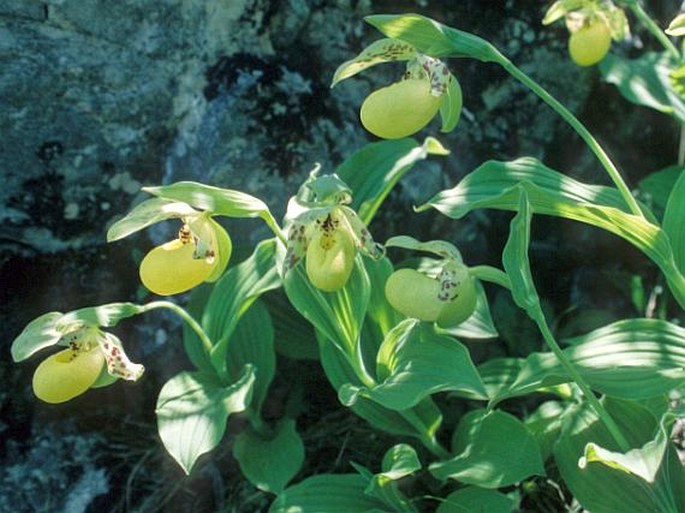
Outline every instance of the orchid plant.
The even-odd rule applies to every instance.
[[[328,175],[315,168],[290,200],[281,225],[264,202],[246,193],[188,181],[143,189],[153,195],[108,229],[108,241],[115,241],[162,221],[180,222],[178,237],[150,251],[140,265],[141,282],[155,295],[173,296],[208,282],[210,294],[194,297],[194,316],[175,302],[117,303],[65,313],[51,312],[31,322],[12,344],[12,357],[19,362],[51,346],[65,347],[39,364],[32,383],[37,398],[50,403],[60,403],[120,379],[135,381],[141,377],[143,366],[129,362],[119,339],[105,330],[125,319],[162,307],[186,321],[182,342],[195,369],[173,376],[160,391],[156,411],[160,438],[169,453],[188,474],[199,464],[198,458],[221,444],[229,416],[239,412],[248,422],[233,442],[233,452],[246,478],[262,491],[275,495],[270,513],[327,511],[366,512],[468,511],[513,512],[538,477],[557,473],[576,501],[594,513],[634,511],[685,512],[685,473],[669,433],[682,408],[676,399],[685,384],[685,330],[679,325],[685,300],[685,175],[681,158],[659,217],[633,195],[616,166],[586,127],[565,107],[486,40],[419,15],[372,15],[365,20],[384,35],[336,70],[333,86],[385,62],[406,61],[406,70],[401,80],[369,94],[359,111],[363,127],[383,140],[359,149]],[[615,186],[585,184],[532,158],[485,162],[450,189],[436,192],[417,212],[433,209],[453,220],[481,208],[514,211],[500,267],[464,262],[458,247],[448,240],[420,240],[400,234],[379,244],[368,228],[395,184],[424,159],[449,153],[436,138],[411,139],[439,114],[443,133],[456,129],[462,108],[462,91],[447,59],[470,58],[502,67],[554,110],[579,134]],[[628,318],[561,340],[543,307],[530,266],[531,219],[538,214],[569,219],[615,234],[638,249],[664,275],[674,318]],[[682,54],[635,0],[558,0],[548,10],[544,24],[564,18],[571,33],[570,58],[580,66],[594,66],[630,101],[653,107],[683,122]],[[357,464],[345,474],[319,474],[289,484],[301,469],[305,452],[293,418],[264,420],[261,410],[276,370],[274,332],[278,327],[286,345],[314,348],[339,401],[379,430],[399,438],[374,470]],[[537,327],[547,348],[524,356],[475,360],[465,340],[491,341],[498,337],[483,284],[504,290]],[[230,265],[231,241],[219,218],[261,218],[273,233],[245,261]],[[628,34],[626,11],[639,20],[664,47],[664,52],[629,61],[608,53],[612,40]],[[446,396],[465,405],[466,412],[454,424],[445,422]],[[512,414],[502,402],[527,396],[531,410]],[[682,15],[667,30],[674,38],[685,33]],[[390,259],[397,250],[418,256],[406,263]]]

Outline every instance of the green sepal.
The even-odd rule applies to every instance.
[[[217,281],[225,271],[230,259],[232,252],[232,242],[228,232],[215,220],[209,217],[208,221],[213,228],[214,238],[216,245],[215,253],[218,255],[219,261],[210,275],[205,281],[211,283]]]
[[[451,75],[440,109],[440,114],[442,123],[441,132],[448,133],[455,129],[460,119],[463,105],[463,98],[461,86],[455,76]]]
[[[668,27],[665,31],[668,35],[677,37],[685,35],[685,13],[680,13],[671,21]]]
[[[376,65],[387,62],[409,60],[415,57],[417,52],[410,44],[399,40],[389,38],[385,38],[373,42],[354,58],[343,63],[338,67],[333,77],[331,87],[333,87],[342,80],[349,78],[364,70]]]
[[[385,244],[386,248],[395,247],[412,250],[421,251],[432,253],[442,258],[454,260],[460,263],[463,262],[460,251],[453,244],[443,240],[436,240],[425,242],[419,241],[409,236],[394,236],[387,240]]]

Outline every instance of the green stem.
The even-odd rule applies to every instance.
[[[144,305],[145,311],[161,308],[164,308],[172,311],[184,320],[197,335],[200,340],[207,355],[210,355],[213,347],[212,343],[201,326],[186,310],[172,302],[164,301],[155,301]]]
[[[469,272],[472,276],[481,280],[493,283],[507,289],[511,290],[511,281],[508,275],[503,271],[494,267],[485,265],[480,265],[478,266],[469,267]]]
[[[618,426],[609,414],[576,368],[567,357],[556,341],[546,322],[537,320],[538,325],[547,344],[571,378],[580,389],[586,399],[595,411],[619,446],[622,452],[626,452],[630,450],[630,445]]]
[[[671,56],[680,62],[681,56],[679,51],[677,48],[668,37],[665,33],[643,9],[639,2],[635,1],[630,2],[630,8],[639,20],[654,36],[671,55]]]
[[[262,218],[269,227],[280,241],[285,245],[287,245],[287,238],[285,234],[280,227],[278,223],[273,216],[268,210],[261,215]]]
[[[541,86],[516,66],[504,56],[500,54],[499,62],[506,71],[536,94],[566,121],[578,134],[596,156],[607,172],[624,199],[632,213],[645,219],[637,202],[626,184],[619,171],[591,133],[585,127],[572,113]]]

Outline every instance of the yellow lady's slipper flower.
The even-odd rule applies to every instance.
[[[179,232],[178,238],[156,247],[147,254],[141,263],[139,272],[142,283],[151,291],[160,295],[172,295],[184,292],[204,282],[218,278],[216,271],[222,271],[227,262],[229,255],[221,254],[221,250],[230,254],[231,244],[228,235],[223,228],[210,218],[200,217],[184,225]]]
[[[391,306],[404,315],[424,321],[435,322],[443,328],[453,327],[468,319],[475,310],[477,297],[474,278],[470,276],[467,267],[462,264],[453,263],[445,265],[438,278],[432,278],[414,269],[399,269],[392,274],[386,282],[385,289],[386,297]]]
[[[82,394],[102,381],[108,383],[120,378],[136,381],[144,370],[142,365],[132,363],[127,357],[118,338],[110,333],[102,332],[98,327],[84,327],[73,330],[62,337],[58,343],[69,347],[47,357],[36,369],[32,381],[33,391],[38,398],[48,403],[55,404],[66,402]],[[112,379],[101,380],[103,375],[107,378],[107,373]]]
[[[311,283],[318,288],[325,291],[334,291],[343,287],[352,272],[356,251],[354,240],[348,229],[340,226],[341,220],[329,214],[322,220],[317,220],[314,234],[308,245],[306,255],[306,271]]]

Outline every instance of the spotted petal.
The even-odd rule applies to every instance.
[[[106,332],[99,332],[96,339],[103,354],[107,365],[108,373],[115,377],[131,381],[137,381],[142,375],[144,371],[144,365],[132,363],[127,356],[123,348],[121,341],[113,334]]]

